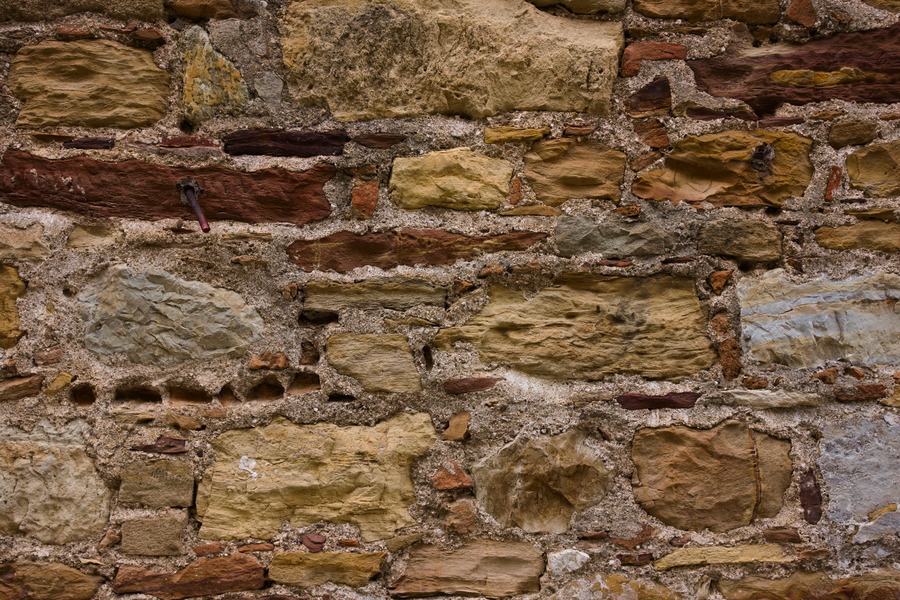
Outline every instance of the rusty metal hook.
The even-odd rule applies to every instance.
[[[191,208],[200,223],[201,230],[205,233],[210,231],[210,227],[199,203],[199,196],[204,190],[193,177],[187,177],[176,182],[176,186],[180,193],[182,203]]]

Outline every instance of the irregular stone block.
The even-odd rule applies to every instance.
[[[332,367],[340,373],[357,379],[366,391],[375,392],[415,393],[421,390],[419,375],[406,337],[398,334],[358,334],[343,333],[333,335],[328,338],[326,356]]]
[[[311,281],[303,287],[304,310],[329,311],[339,311],[347,309],[362,309],[369,310],[383,307],[394,310],[404,310],[423,305],[444,305],[447,295],[446,289],[424,280],[395,278],[369,280],[357,283],[343,283],[324,281]]]
[[[110,494],[83,447],[83,437],[88,425],[82,421],[72,421],[61,429],[54,429],[43,420],[29,433],[12,428],[0,429],[0,475],[0,535],[25,535],[46,544],[62,544],[99,538],[107,524]]]
[[[765,544],[763,545],[746,545],[731,547],[690,547],[678,549],[653,563],[653,567],[658,570],[665,570],[682,566],[757,563],[784,563],[793,562],[795,558],[785,555],[782,545],[774,544]]]
[[[816,39],[801,45],[773,44],[725,54],[712,58],[687,61],[694,73],[698,88],[714,96],[740,99],[750,105],[758,114],[771,113],[783,102],[798,105],[827,100],[843,100],[853,102],[894,102],[900,93],[900,81],[897,77],[900,51],[895,41],[900,33],[900,24],[889,28],[836,34],[827,38]],[[757,4],[732,0],[748,6]],[[655,0],[667,5],[669,0]]]
[[[621,75],[625,77],[633,76],[639,73],[641,63],[645,60],[659,60],[686,59],[686,47],[681,44],[665,42],[640,42],[630,44],[624,49],[621,65]]]
[[[726,390],[710,396],[710,402],[729,405],[746,406],[759,409],[782,408],[801,406],[818,406],[824,403],[825,399],[821,396],[809,393],[783,390]]]
[[[858,249],[868,249],[886,252],[900,252],[900,223],[886,223],[878,221],[863,221],[856,224],[836,227],[821,227],[815,230],[816,242],[823,247],[837,250]]]
[[[0,597],[10,600],[90,600],[99,588],[103,581],[102,577],[87,575],[77,570],[58,563],[16,562],[0,563]]]
[[[455,149],[432,152],[418,157],[396,158],[393,162],[390,184],[391,199],[399,207],[410,210],[422,209],[428,206],[471,211],[495,209],[506,200],[509,193],[510,183],[514,166],[507,160],[489,157],[472,151],[468,148]]]
[[[179,41],[184,67],[184,78],[182,96],[186,118],[194,124],[210,117],[220,109],[240,108],[247,104],[249,97],[247,88],[240,73],[231,62],[213,48],[208,35],[202,27],[194,26],[183,33]]]
[[[720,579],[717,585],[726,600],[779,600],[840,598],[841,596],[861,600],[876,600],[896,597],[900,590],[900,575],[895,571],[888,570],[870,573],[858,576],[834,580],[820,572],[798,572],[782,579],[750,575],[738,580]]]
[[[269,568],[269,578],[277,583],[300,587],[308,587],[330,583],[355,587],[366,585],[369,580],[380,573],[381,564],[388,555],[388,552],[348,553],[309,553],[287,552],[285,553],[276,553]]]
[[[900,359],[900,323],[892,307],[900,297],[900,276],[884,273],[868,276],[856,276],[841,280],[832,280],[822,276],[803,283],[793,283],[786,279],[784,272],[779,269],[769,271],[757,279],[743,278],[736,284],[741,306],[741,321],[744,351],[757,361],[803,368],[814,367],[831,360],[844,359],[867,365],[896,364]]]
[[[528,143],[536,141],[550,134],[551,131],[549,127],[538,128],[523,128],[507,126],[498,126],[484,128],[484,142],[488,144],[519,143]]]
[[[100,217],[159,220],[181,218],[193,221],[196,216],[182,203],[174,183],[185,177],[192,176],[205,188],[200,201],[208,220],[227,219],[251,223],[284,222],[300,225],[326,218],[332,211],[322,188],[334,175],[335,167],[322,163],[302,172],[273,168],[247,173],[215,165],[196,168],[171,167],[134,160],[108,162],[82,157],[57,160],[47,159],[16,150],[6,150],[0,167],[0,200],[13,205],[47,207]]]
[[[309,240],[298,240],[287,247],[288,258],[306,271],[329,270],[344,272],[368,265],[388,269],[403,265],[444,265],[473,258],[477,254],[526,249],[546,237],[546,233],[526,231],[484,236],[467,236],[434,229],[405,229],[380,233],[357,234],[349,231],[340,231],[321,238]]]
[[[349,5],[341,0],[291,3],[282,20],[282,43],[289,90],[298,106],[326,106],[337,120],[341,121],[451,113],[479,119],[501,112],[519,110],[545,110],[607,114],[623,35],[619,23],[557,18],[522,2],[513,9],[501,0],[391,0],[387,2],[356,2]]]
[[[400,598],[445,595],[485,596],[489,598],[499,598],[521,594],[537,593],[540,587],[539,579],[545,567],[540,549],[526,542],[501,542],[484,539],[469,541],[457,550],[445,550],[435,546],[419,546],[412,550],[404,573],[391,590],[392,595]]]
[[[18,271],[15,267],[0,264],[0,348],[7,349],[14,347],[23,332],[20,328],[20,323],[16,300],[25,293],[26,287],[25,283],[20,277]]]
[[[4,223],[0,223],[0,260],[33,260],[46,258],[50,251],[44,241],[44,231],[43,226],[37,223],[25,226],[19,226]]]
[[[682,596],[668,589],[653,582],[629,579],[621,575],[597,573],[591,576],[574,580],[561,588],[548,600],[681,600]]]
[[[99,224],[97,225],[78,225],[71,231],[67,239],[66,248],[79,249],[105,247],[121,243],[123,236],[122,231],[111,224]]]
[[[185,568],[174,573],[157,573],[135,566],[120,566],[116,574],[113,590],[116,594],[131,593],[143,593],[152,595],[165,600],[177,600],[198,596],[210,596],[230,592],[261,589],[265,583],[265,570],[253,556],[237,553],[230,556],[211,558],[201,558],[192,562]]]
[[[625,154],[598,142],[579,142],[570,138],[560,138],[535,143],[525,155],[525,178],[540,201],[551,206],[558,206],[567,200],[577,198],[608,199],[619,202],[626,158]]]
[[[130,519],[123,522],[121,529],[121,553],[132,555],[155,556],[178,556],[184,553],[182,540],[187,522],[187,514],[180,514],[146,518]]]
[[[0,379],[0,401],[13,401],[37,395],[41,393],[41,386],[43,381],[43,377],[39,375],[32,375],[30,376],[23,376]]]
[[[732,420],[708,431],[680,426],[641,429],[635,435],[632,447],[632,456],[636,469],[633,481],[635,498],[645,510],[668,525],[698,531],[706,529],[719,533],[750,524],[757,519],[776,516],[783,504],[783,495],[790,484],[792,469],[790,455],[791,443],[750,429],[745,425]]]
[[[705,21],[713,21],[725,18],[729,18],[746,22],[752,24],[766,24],[778,22],[781,15],[779,2],[775,0],[763,0],[752,2],[747,2],[743,0],[635,0],[634,11],[649,17],[671,19],[684,19],[692,22]]]
[[[169,74],[155,65],[150,51],[129,47],[107,40],[81,40],[70,42],[48,41],[22,48],[11,60],[8,84],[11,91],[24,102],[16,122],[17,127],[36,128],[59,126],[132,128],[147,126],[161,119],[166,114],[169,91]]]
[[[531,3],[539,7],[546,7],[556,5],[563,6],[570,11],[576,14],[617,13],[625,9],[625,0],[527,0]]]
[[[771,262],[781,258],[782,250],[782,234],[774,224],[758,220],[744,220],[720,219],[704,224],[701,228],[698,238],[698,248],[701,253],[724,256],[750,262]]]
[[[712,366],[714,357],[692,280],[667,277],[609,279],[586,274],[566,274],[528,300],[521,292],[500,286],[491,288],[491,302],[464,325],[440,331],[434,339],[435,346],[446,350],[459,341],[472,343],[484,362],[500,362],[531,375],[553,379],[578,379],[597,380],[614,373],[636,373],[651,378],[681,378]]]
[[[598,503],[607,492],[610,485],[610,474],[596,452],[587,442],[587,436],[579,430],[572,430],[561,435],[531,439],[520,436],[493,455],[487,457],[473,467],[477,498],[491,515],[506,527],[519,527],[527,532],[566,533],[572,515],[577,511]]]
[[[873,141],[878,136],[878,127],[877,122],[873,121],[859,120],[843,120],[835,123],[830,127],[827,138],[830,145],[835,148],[840,148],[851,145],[864,145]]]
[[[341,155],[345,144],[349,139],[345,131],[340,130],[319,132],[315,131],[288,131],[279,129],[268,128],[236,131],[223,137],[223,150],[229,155],[259,155],[308,157],[322,155]]]
[[[674,408],[692,408],[702,394],[690,392],[672,392],[662,395],[647,395],[631,392],[619,396],[615,399],[625,410],[651,409]]]
[[[561,551],[550,553],[547,560],[547,570],[555,576],[563,576],[578,570],[590,561],[590,555],[584,552],[572,549],[566,549]]]
[[[225,355],[244,348],[261,338],[264,325],[255,308],[247,305],[239,294],[201,282],[183,280],[163,271],[153,270],[138,274],[125,265],[113,265],[77,296],[79,306],[86,323],[84,338],[88,349],[100,355],[122,355],[139,364],[163,364],[192,359],[207,359]]]
[[[658,224],[645,222],[634,223],[612,220],[597,224],[593,218],[574,215],[564,215],[558,219],[554,237],[560,256],[570,257],[587,252],[596,252],[615,257],[646,256],[655,256],[663,254],[673,247],[675,243],[674,236]]]
[[[153,508],[178,507],[190,507],[193,503],[194,478],[189,463],[169,460],[157,460],[150,462],[134,462],[123,468],[120,475],[121,480],[118,499],[119,503],[136,504]]]
[[[881,144],[874,144],[848,155],[846,165],[851,187],[862,191],[867,197],[884,198],[900,195],[900,140]]]
[[[641,88],[624,100],[624,112],[630,116],[635,117],[665,116],[670,111],[672,104],[671,87],[667,77],[661,76]]]
[[[103,0],[0,0],[0,21],[49,21],[78,13],[90,12],[125,21],[136,20],[154,22],[163,16],[163,7],[162,0],[118,0],[114,3]]]
[[[177,15],[195,20],[218,19],[247,18],[255,16],[254,3],[238,0],[166,0],[166,5]]]
[[[212,442],[217,461],[206,470],[198,492],[197,513],[202,525],[199,537],[208,539],[272,538],[286,518],[297,528],[320,521],[359,525],[364,542],[390,537],[398,529],[415,523],[406,509],[415,501],[410,473],[411,461],[428,450],[437,437],[428,414],[401,414],[372,427],[359,426],[341,427],[331,424],[295,425],[279,417],[267,426],[226,432]]]
[[[716,206],[779,206],[791,196],[803,196],[814,172],[809,157],[813,141],[795,134],[757,130],[753,132],[731,131],[681,138],[665,160],[665,168],[639,174],[632,187],[633,193],[639,197],[661,201],[698,203],[708,202]]]
[[[490,390],[499,382],[504,378],[484,377],[474,377],[445,381],[442,385],[445,392],[456,395]]]

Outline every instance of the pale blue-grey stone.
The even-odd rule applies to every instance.
[[[864,543],[879,540],[883,538],[900,537],[900,512],[888,512],[878,517],[874,522],[861,525],[851,540],[855,543]]]

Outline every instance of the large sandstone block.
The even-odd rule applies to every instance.
[[[633,580],[621,575],[598,573],[594,575],[574,580],[564,586],[551,596],[549,600],[681,600],[682,596],[667,588],[649,581]]]
[[[619,23],[559,18],[542,12],[527,3],[496,0],[404,0],[374,1],[317,0],[291,3],[280,23],[289,90],[298,106],[326,106],[339,121],[435,114],[457,114],[477,119],[512,110],[543,110],[607,114],[623,35]]]
[[[348,552],[334,553],[284,552],[275,554],[269,569],[269,578],[276,582],[292,586],[309,587],[324,584],[328,582],[356,587],[365,585],[380,572],[381,564],[389,554],[385,552],[352,553]]]
[[[900,252],[900,223],[888,223],[877,221],[864,221],[855,224],[836,227],[820,227],[815,232],[816,242],[823,247],[837,250],[858,249],[870,249],[885,252]]]
[[[103,577],[87,575],[77,570],[59,563],[42,563],[24,561],[0,564],[0,598],[7,600],[90,600],[103,582]]]
[[[119,503],[143,505],[152,508],[181,507],[190,507],[193,503],[194,478],[189,463],[170,460],[157,460],[152,462],[134,462],[123,468],[120,475],[121,480],[118,499]]]
[[[787,554],[782,546],[777,544],[762,544],[758,545],[691,547],[677,549],[652,563],[655,569],[662,570],[685,566],[737,564],[754,563],[787,563],[795,561],[795,558]]]
[[[25,291],[26,287],[25,283],[20,277],[18,271],[15,267],[0,264],[0,348],[7,349],[11,348],[15,345],[22,334],[16,301]]]
[[[781,269],[767,272],[758,279],[744,277],[739,282],[737,288],[741,306],[741,321],[744,349],[755,360],[766,363],[774,362],[793,367],[813,367],[830,360],[845,359],[869,365],[897,363],[900,359],[900,322],[893,307],[900,296],[900,276],[887,273],[834,280],[822,276],[803,283],[794,283],[786,279]]]
[[[525,177],[540,201],[551,206],[558,206],[567,200],[577,198],[607,199],[619,202],[626,158],[624,153],[597,142],[578,142],[570,138],[561,138],[535,143],[525,155]]]
[[[782,506],[784,493],[790,484],[792,469],[790,456],[791,442],[774,438],[736,422],[729,422],[709,430],[701,430],[680,426],[639,430],[635,435],[632,447],[632,456],[636,469],[633,482],[635,498],[645,510],[668,525],[696,531],[707,529],[718,533],[750,524],[757,519],[776,516]]]
[[[334,369],[340,373],[357,379],[366,391],[373,392],[415,393],[421,389],[419,375],[406,337],[398,334],[360,334],[342,333],[333,335],[327,339],[327,359]]]
[[[675,237],[662,226],[651,222],[642,222],[632,223],[621,220],[610,219],[599,224],[591,217],[572,215],[563,215],[558,219],[554,237],[560,256],[570,257],[587,252],[598,252],[610,257],[647,256],[656,256],[665,253],[675,245]]]
[[[96,539],[107,525],[110,494],[83,447],[86,424],[80,421],[72,421],[64,429],[53,429],[47,422],[40,422],[30,433],[8,427],[0,430],[0,527],[0,535],[25,535],[46,544],[59,544]]]
[[[311,281],[303,287],[304,310],[323,311],[338,311],[346,309],[374,309],[382,307],[394,310],[405,310],[424,305],[442,305],[446,302],[447,289],[424,280],[414,279],[390,278],[388,279],[372,279],[356,283],[342,283],[326,281]]]
[[[714,358],[705,330],[706,326],[691,280],[669,277],[635,278],[606,278],[584,274],[567,274],[528,300],[522,292],[500,286],[492,287],[490,303],[463,326],[444,329],[433,339],[437,348],[448,349],[456,342],[472,343],[484,362],[500,362],[531,375],[553,379],[577,379],[598,380],[615,373],[639,374],[652,378],[681,378],[712,366]]]
[[[437,437],[428,414],[401,414],[372,427],[359,426],[341,427],[331,424],[295,425],[280,417],[267,426],[226,432],[212,443],[216,453],[216,462],[207,469],[198,492],[197,513],[202,525],[199,537],[210,539],[272,538],[286,518],[297,528],[322,520],[337,523],[351,523],[358,526],[365,542],[390,537],[397,529],[414,524],[407,507],[415,501],[410,473],[411,462],[429,449]]]
[[[900,140],[882,144],[874,144],[857,151],[847,157],[847,169],[851,187],[861,190],[869,197],[892,197],[900,195]]]
[[[24,102],[16,122],[17,126],[27,128],[66,126],[133,128],[150,125],[165,116],[169,92],[169,74],[155,65],[151,52],[126,46],[107,40],[82,40],[70,42],[46,41],[34,46],[24,47],[12,58],[8,81],[9,89]]]
[[[0,21],[48,21],[76,13],[91,12],[122,20],[132,20],[155,21],[163,16],[163,0],[118,0],[111,2],[104,0],[0,0]]]
[[[766,262],[778,260],[782,252],[782,235],[776,225],[760,220],[717,219],[703,225],[699,233],[698,248],[701,253],[725,256],[748,262]]]
[[[847,578],[833,579],[821,572],[797,572],[785,578],[777,579],[755,575],[750,575],[738,580],[720,579],[717,585],[726,600],[788,600],[803,599],[816,600],[830,598],[851,598],[855,600],[871,600],[890,599],[900,597],[900,574],[895,570],[884,570]]]

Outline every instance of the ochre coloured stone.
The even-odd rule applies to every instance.
[[[459,412],[450,417],[447,429],[441,435],[439,439],[449,441],[463,441],[468,434],[468,428],[471,417],[470,413],[466,412]]]
[[[832,598],[852,598],[856,600],[892,600],[900,595],[900,574],[895,570],[886,570],[840,579],[832,579],[822,572],[796,572],[785,578],[777,579],[755,575],[750,575],[738,580],[720,579],[717,585],[726,600],[826,600]]]
[[[80,571],[58,563],[42,563],[23,561],[17,562],[0,563],[0,597],[4,600],[90,600],[103,582],[103,577],[86,575]]]
[[[319,0],[291,3],[280,23],[288,87],[296,105],[327,107],[336,119],[342,121],[452,113],[478,119],[506,111],[539,110],[608,114],[618,55],[624,39],[620,23],[558,18],[521,1],[512,11],[505,0],[410,0],[370,1]]]
[[[471,258],[479,252],[487,254],[494,252],[526,249],[546,237],[546,233],[524,231],[497,235],[471,237],[434,229],[415,229],[406,228],[396,231],[377,233],[358,234],[348,231],[340,231],[321,238],[297,241],[287,247],[288,258],[306,271],[329,270],[344,272],[368,265],[388,269],[403,265],[444,265]]]
[[[706,529],[719,533],[750,524],[757,519],[775,516],[782,507],[784,493],[790,484],[792,469],[790,456],[791,442],[778,439],[750,429],[746,425],[731,421],[707,431],[680,426],[641,429],[635,435],[632,447],[632,455],[636,468],[633,481],[635,497],[644,509],[668,525],[680,528],[699,531]]]
[[[0,222],[0,260],[34,260],[46,258],[50,251],[45,242],[44,229],[41,224],[36,223],[25,226],[9,224]],[[0,282],[4,277],[0,275]],[[5,268],[0,265],[0,269]]]
[[[484,131],[484,142],[488,144],[517,143],[528,143],[536,141],[550,134],[550,127],[544,127],[539,129],[535,128],[523,128],[507,126],[498,126],[496,127],[487,127]]]
[[[269,578],[274,582],[297,587],[308,587],[330,583],[355,587],[366,585],[370,579],[379,574],[381,564],[388,555],[387,552],[353,553],[310,553],[287,552],[274,554],[269,570]]]
[[[428,206],[471,211],[495,209],[506,200],[513,171],[513,164],[503,159],[491,158],[464,147],[428,153],[422,156],[394,159],[390,182],[391,200],[399,207],[410,210],[422,209]]]
[[[621,194],[620,187],[624,176],[625,154],[598,142],[579,142],[569,137],[535,143],[525,155],[525,177],[527,182],[536,193],[538,200],[551,206],[558,206],[567,200],[575,198],[600,198],[618,201]]]
[[[566,274],[528,300],[520,291],[500,286],[491,288],[491,302],[463,326],[441,330],[433,341],[438,348],[449,349],[457,341],[472,343],[484,362],[501,362],[530,375],[561,380],[578,379],[597,380],[614,373],[635,373],[651,378],[679,379],[713,365],[713,354],[705,331],[706,327],[692,281],[669,277],[633,278],[607,278],[585,274]]]
[[[404,335],[394,334],[364,334],[340,333],[328,337],[326,354],[328,361],[337,372],[357,379],[367,392],[385,392],[408,393],[418,392],[421,388],[420,380],[407,339]]]
[[[565,585],[552,595],[549,600],[681,600],[682,596],[667,588],[649,581],[633,580],[621,575],[598,573],[592,576],[575,580]]]
[[[322,189],[335,173],[333,165],[321,163],[305,171],[297,172],[275,168],[246,173],[215,165],[197,168],[171,167],[134,160],[108,162],[82,157],[53,160],[10,149],[3,156],[0,171],[0,201],[21,207],[36,206],[67,210],[95,217],[112,217],[155,220],[180,218],[192,221],[196,219],[192,211],[182,204],[175,183],[184,177],[193,176],[204,189],[199,201],[208,220],[227,219],[251,223],[286,222],[301,225],[326,218],[332,211]]]
[[[133,462],[123,468],[120,474],[121,481],[118,499],[119,503],[136,504],[153,508],[178,507],[189,507],[193,505],[194,478],[189,463],[170,460],[157,460],[150,462]]]
[[[698,238],[698,248],[701,253],[724,256],[748,262],[769,262],[781,259],[782,247],[782,235],[776,226],[766,221],[746,219],[742,220],[728,219],[718,219],[702,225]]]
[[[484,596],[490,598],[499,598],[521,594],[537,593],[540,587],[539,579],[544,570],[544,563],[541,550],[527,542],[503,542],[484,539],[469,541],[458,549],[451,550],[433,546],[418,546],[411,551],[405,571],[391,591],[391,595],[402,598],[441,595]]]
[[[638,74],[642,60],[659,60],[686,59],[686,48],[682,44],[665,42],[639,42],[628,45],[623,52],[621,67],[621,75],[625,77],[633,76]]]
[[[900,252],[900,223],[886,223],[878,221],[864,221],[852,225],[833,227],[821,227],[815,230],[816,242],[823,247],[837,250],[858,249],[868,249],[886,252]]]
[[[229,155],[259,155],[308,157],[320,155],[341,155],[345,144],[349,139],[345,131],[341,130],[327,131],[291,131],[269,128],[234,131],[223,138],[223,150]]]
[[[372,427],[359,426],[341,427],[331,424],[295,425],[282,418],[275,419],[270,425],[226,432],[212,442],[217,461],[206,470],[198,493],[197,506],[198,519],[202,524],[199,537],[207,539],[271,538],[287,518],[296,528],[320,521],[355,524],[360,528],[363,542],[390,537],[397,529],[415,524],[407,509],[415,500],[409,469],[413,460],[428,450],[437,437],[428,414],[401,414]]]
[[[219,109],[234,109],[243,107],[249,101],[249,93],[240,73],[231,62],[214,49],[205,30],[195,25],[182,34],[179,44],[183,56],[184,74],[182,97],[186,118],[194,124],[210,117]]]
[[[625,9],[625,0],[527,0],[531,3],[538,7],[545,7],[559,5],[564,7],[573,13],[578,14],[617,13]]]
[[[892,197],[900,195],[900,140],[881,144],[873,144],[857,151],[847,157],[846,167],[851,187],[862,191],[867,197]]]
[[[521,436],[475,465],[472,470],[476,483],[476,496],[487,511],[505,527],[519,527],[527,532],[565,533],[568,528],[571,516],[577,511],[599,503],[610,487],[610,474],[595,449],[591,447],[585,434],[577,429],[555,436],[530,439]]]
[[[183,569],[174,573],[157,573],[135,566],[120,566],[116,574],[113,590],[116,594],[131,593],[144,593],[166,600],[177,600],[197,596],[210,596],[230,592],[261,589],[265,582],[265,571],[255,558],[244,554],[237,553],[226,557],[202,558],[195,560]]]
[[[644,173],[638,176],[631,189],[638,197],[662,201],[667,200],[675,204],[684,201],[691,203],[708,202],[717,206],[780,206],[789,196],[802,196],[814,172],[809,157],[813,140],[790,133],[763,131],[726,131],[700,136],[689,136],[680,140],[666,159],[665,168]]]
[[[103,0],[0,0],[0,21],[50,21],[69,15],[88,12],[126,21],[135,20],[154,22],[163,16],[163,0],[118,0],[114,3]]]
[[[187,523],[187,513],[179,513],[153,517],[128,519],[122,523],[120,552],[131,555],[154,556],[178,556],[184,553],[182,541]]]
[[[785,554],[784,550],[780,544],[766,544],[764,545],[746,545],[730,547],[721,546],[680,548],[653,563],[654,568],[658,570],[665,570],[682,566],[754,563],[785,563],[792,562],[797,559]]]
[[[107,40],[82,40],[70,42],[47,41],[21,49],[11,60],[8,84],[11,91],[24,102],[16,121],[17,127],[30,128],[65,126],[134,128],[150,125],[165,116],[169,92],[169,74],[155,65],[151,51],[132,48]]]
[[[842,120],[834,123],[829,130],[828,135],[828,141],[831,146],[835,148],[840,148],[851,145],[864,145],[873,141],[878,136],[878,129],[877,122],[869,120]]]
[[[762,0],[751,2],[747,2],[743,0],[635,0],[634,11],[649,17],[672,19],[684,19],[692,22],[707,21],[714,21],[720,19],[733,19],[752,24],[767,24],[777,22],[781,16],[779,0]]]
[[[400,311],[424,305],[444,306],[447,296],[447,289],[421,279],[390,278],[386,279],[371,279],[357,283],[342,283],[326,281],[311,281],[303,287],[304,310],[339,311],[347,309],[376,309],[381,307]]]

